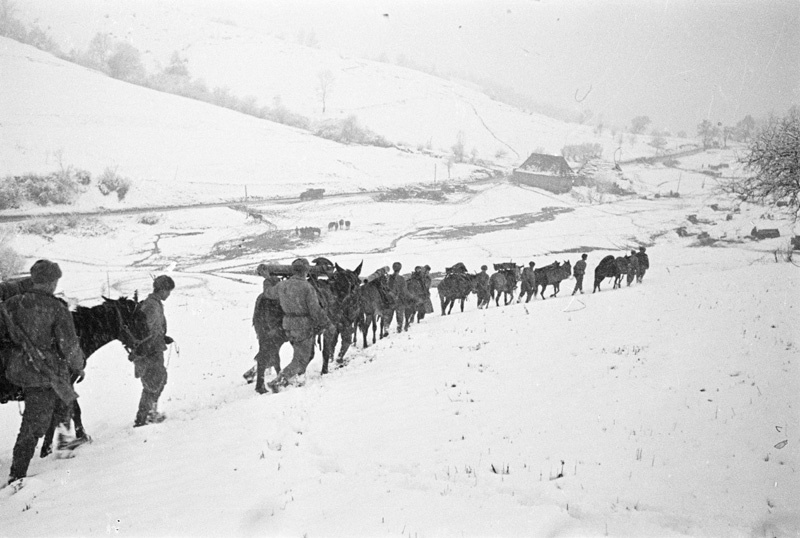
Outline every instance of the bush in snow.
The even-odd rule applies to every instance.
[[[98,180],[98,188],[104,196],[116,191],[119,200],[123,200],[131,187],[131,183],[130,179],[121,176],[116,173],[116,171],[110,168],[106,168],[101,176]]]
[[[320,123],[315,131],[316,135],[324,138],[347,144],[353,143],[365,145],[372,145],[380,147],[390,147],[393,145],[384,138],[359,124],[355,115],[351,115],[344,119],[330,120]]]
[[[9,244],[11,235],[8,231],[0,232],[0,280],[5,280],[12,276],[21,272],[23,268],[24,260]]]

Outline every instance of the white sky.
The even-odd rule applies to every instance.
[[[253,6],[247,25],[265,24],[274,32],[285,32],[286,37],[294,37],[299,30],[316,33],[322,48],[337,48],[351,54],[376,57],[384,51],[392,60],[402,53],[421,64],[434,65],[441,70],[458,70],[488,76],[544,102],[571,110],[590,109],[604,117],[606,122],[624,126],[635,116],[648,115],[656,126],[693,133],[702,118],[732,124],[749,114],[760,116],[783,112],[800,98],[800,3],[793,1],[618,1],[456,2],[390,1],[240,2]],[[574,97],[589,94],[581,104]]]

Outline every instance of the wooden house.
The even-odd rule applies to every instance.
[[[522,165],[513,171],[512,180],[517,183],[539,188],[558,194],[569,192],[573,185],[574,173],[563,156],[548,155],[532,153]]]

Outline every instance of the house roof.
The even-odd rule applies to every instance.
[[[518,169],[530,172],[539,173],[564,177],[572,176],[573,172],[563,156],[548,155],[535,153],[532,153]]]

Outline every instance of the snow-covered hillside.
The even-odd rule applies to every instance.
[[[441,204],[424,201],[379,202],[368,196],[287,204],[265,204],[259,209],[274,226],[249,221],[233,208],[211,208],[159,213],[147,224],[134,215],[87,219],[86,227],[47,238],[21,234],[14,245],[27,259],[53,258],[65,269],[60,288],[71,303],[95,304],[101,296],[148,291],[152,275],[169,270],[179,286],[166,304],[171,333],[179,343],[169,353],[169,382],[160,406],[170,417],[161,425],[131,428],[139,387],[121,347],[114,342],[89,359],[86,382],[79,386],[86,424],[95,441],[70,460],[34,459],[29,484],[17,494],[0,493],[1,535],[244,535],[373,536],[386,533],[416,536],[670,536],[792,536],[800,530],[796,499],[800,497],[797,341],[798,268],[781,260],[793,224],[762,208],[743,205],[737,213],[703,183],[708,176],[689,169],[727,160],[730,153],[700,155],[683,170],[644,165],[625,167],[625,173],[647,197],[587,206],[573,199],[500,183],[480,185]],[[257,349],[249,315],[261,282],[251,273],[258,262],[325,255],[351,269],[363,260],[365,274],[399,259],[406,269],[428,262],[436,272],[461,260],[473,271],[483,262],[575,260],[584,251],[590,255],[584,295],[569,296],[574,281],[564,281],[560,297],[478,311],[470,298],[464,311],[442,318],[437,312],[406,333],[349,352],[350,364],[322,378],[318,359],[311,363],[304,386],[260,397],[241,378]],[[647,244],[653,267],[642,284],[590,295],[592,269],[605,254],[620,254],[640,244]],[[0,474],[7,473],[19,417],[16,404],[0,405]],[[353,221],[351,230],[324,232],[319,239],[275,242],[275,234],[302,225],[319,225],[341,217]],[[783,237],[759,243],[745,238],[752,224],[779,226]],[[654,198],[680,184],[681,198]],[[712,246],[701,246],[700,233],[707,233]]]
[[[519,165],[535,149],[557,154],[566,144],[599,143],[606,158],[627,159],[655,154],[648,137],[624,138],[621,151],[619,140],[608,130],[596,136],[591,127],[566,123],[516,109],[493,100],[471,87],[394,65],[342,56],[336,52],[307,47],[275,36],[267,19],[257,17],[242,4],[150,2],[127,0],[116,2],[87,1],[66,5],[31,0],[18,8],[20,17],[45,29],[64,50],[86,50],[90,39],[99,31],[138,47],[151,73],[165,66],[175,50],[187,59],[191,76],[205,81],[209,87],[225,88],[238,97],[254,96],[258,105],[272,106],[276,97],[290,110],[316,121],[355,115],[359,122],[395,144],[437,155],[436,161],[406,156],[424,169],[387,166],[378,171],[361,161],[376,153],[362,148],[338,149],[343,154],[357,154],[341,162],[327,163],[323,172],[308,164],[328,148],[282,127],[244,117],[232,119],[229,111],[212,111],[195,103],[181,104],[180,99],[154,95],[152,91],[93,76],[76,67],[80,76],[51,59],[38,58],[36,74],[31,72],[30,53],[6,45],[4,55],[23,56],[2,67],[9,77],[22,82],[6,89],[8,102],[26,102],[44,121],[69,120],[69,124],[55,125],[46,139],[15,131],[13,117],[3,122],[9,155],[3,158],[8,172],[18,173],[20,166],[32,167],[60,152],[65,165],[116,166],[139,181],[152,178],[221,183],[284,181],[342,185],[348,182],[362,184],[365,175],[374,183],[412,182],[434,177],[434,162],[438,162],[438,178],[447,176],[444,160],[459,139],[466,153],[508,168]],[[42,89],[48,86],[41,78],[63,80],[61,101],[41,101]],[[327,112],[322,115],[318,77],[320,72],[331,71],[334,81],[326,100]],[[157,136],[162,154],[148,155],[143,140]],[[201,135],[183,132],[185,127],[201,133],[219,126],[207,142]],[[288,162],[276,167],[268,155],[290,155]],[[124,107],[137,116],[135,123],[120,117]],[[83,155],[77,147],[86,145],[97,146],[91,155]],[[455,168],[450,174],[462,178],[467,172]],[[113,146],[114,140],[125,140],[130,147]],[[118,126],[134,129],[122,136]],[[68,119],[62,112],[65,108],[73,110]],[[84,104],[97,106],[86,111]]]

